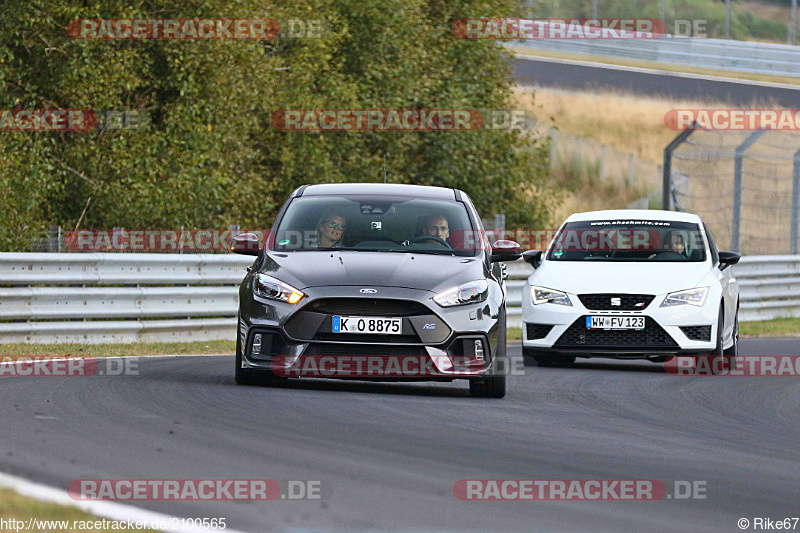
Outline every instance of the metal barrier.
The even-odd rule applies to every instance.
[[[0,342],[9,343],[118,343],[142,341],[173,341],[235,339],[238,286],[253,258],[231,255],[117,254],[50,254],[4,253],[0,255]],[[743,258],[733,269],[741,288],[740,321],[763,320],[786,316],[800,316],[800,256],[755,256]],[[524,280],[534,271],[527,263],[517,261],[508,264],[508,326],[521,327],[521,303]]]
[[[538,50],[544,50],[585,55],[616,57],[633,60],[641,60],[669,64],[711,68],[783,76],[797,76],[800,62],[800,47],[796,46],[746,41],[670,36],[659,39],[645,40],[537,40],[513,41],[513,45]]]

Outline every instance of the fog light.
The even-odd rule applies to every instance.
[[[474,350],[475,358],[482,361],[484,360],[484,351],[483,344],[482,340],[479,339],[474,341]]]
[[[261,353],[262,338],[262,334],[258,333],[254,335],[251,353],[256,355],[260,355]]]

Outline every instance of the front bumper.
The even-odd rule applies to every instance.
[[[543,352],[590,357],[644,358],[655,355],[699,354],[713,350],[716,346],[718,311],[718,300],[708,297],[704,306],[685,305],[660,308],[664,295],[658,295],[641,311],[616,311],[587,309],[576,295],[569,294],[573,307],[548,303],[534,305],[523,296],[523,347]],[[585,324],[587,316],[634,316],[645,317],[645,330],[588,330]]]
[[[430,299],[434,295],[427,291],[397,288],[380,288],[380,298],[356,296],[358,289],[337,287],[317,287],[303,290],[309,296],[298,305],[294,305],[241,295],[240,318],[238,328],[241,366],[249,371],[269,373],[291,377],[314,377],[379,380],[436,380],[469,379],[490,375],[500,355],[501,309],[501,304],[491,298],[481,303],[442,309]],[[332,333],[332,319],[333,315],[400,317],[403,323],[401,335]],[[295,372],[310,368],[320,369],[315,373]],[[370,363],[374,363],[370,372],[366,371]]]

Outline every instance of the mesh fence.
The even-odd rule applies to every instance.
[[[674,153],[672,162],[673,204],[676,209],[696,213],[704,219],[714,235],[720,248],[737,250],[736,229],[738,225],[738,251],[747,254],[795,254],[798,249],[797,234],[793,239],[792,220],[797,220],[797,213],[792,211],[797,209],[798,182],[800,161],[800,132],[763,131],[757,132],[708,131],[695,131]],[[737,173],[740,177],[741,191],[740,209],[737,209],[736,189]],[[737,147],[740,162],[737,166]]]

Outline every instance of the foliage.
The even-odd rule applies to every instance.
[[[510,55],[494,42],[453,39],[452,21],[469,16],[518,16],[516,1],[504,0],[344,0],[336,3],[319,0],[289,0],[277,6],[261,0],[145,0],[132,4],[123,0],[86,0],[78,4],[61,0],[5,0],[0,27],[0,109],[50,109],[137,110],[150,116],[150,123],[137,129],[82,132],[0,132],[0,250],[26,250],[32,238],[52,224],[73,229],[88,199],[93,198],[81,228],[146,228],[268,226],[288,193],[302,183],[381,180],[385,153],[389,181],[459,187],[469,194],[483,215],[516,211],[511,224],[543,224],[546,219],[546,153],[521,133],[512,131],[445,132],[281,132],[270,126],[270,116],[276,109],[508,108],[510,100]],[[331,32],[321,39],[278,39],[267,41],[168,41],[80,40],[69,38],[65,26],[75,18],[266,18],[279,19],[323,19]]]

